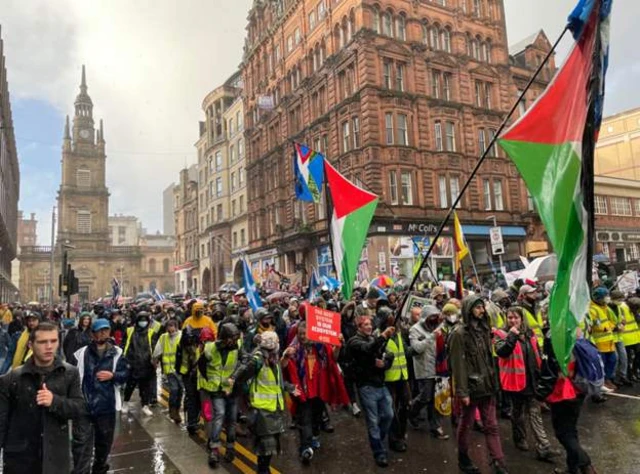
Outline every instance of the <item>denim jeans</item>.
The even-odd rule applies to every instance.
[[[359,394],[362,407],[365,413],[369,440],[371,448],[375,457],[386,456],[387,450],[385,445],[387,436],[389,432],[394,415],[392,406],[393,402],[387,387],[368,386],[359,387]]]
[[[628,362],[627,353],[623,342],[619,340],[616,344],[617,366],[616,373],[617,371],[617,375],[624,379],[628,378]]]
[[[201,392],[201,396],[209,396],[212,403],[214,413],[209,434],[209,448],[217,448],[221,446],[220,437],[223,427],[226,427],[226,447],[233,449],[236,438],[236,426],[238,411],[237,399],[234,397],[214,397],[208,392]]]
[[[183,393],[183,387],[182,382],[179,377],[176,373],[172,373],[165,376],[165,382],[167,389],[169,393],[169,398],[168,402],[170,408],[175,408],[180,409],[182,401]]]
[[[600,352],[601,357],[604,365],[605,379],[611,381],[615,378],[615,374],[617,361],[617,355],[615,351],[606,353]]]

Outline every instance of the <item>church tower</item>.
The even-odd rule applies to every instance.
[[[93,103],[87,92],[86,72],[83,64],[80,91],[75,100],[75,113],[71,129],[68,115],[65,124],[62,151],[62,179],[58,194],[58,242],[70,244],[80,251],[91,252],[106,252],[109,244],[108,211],[109,192],[105,182],[106,166],[105,144],[102,119],[96,131],[93,115]]]

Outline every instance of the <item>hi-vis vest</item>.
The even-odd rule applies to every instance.
[[[608,313],[612,312],[608,306],[602,307],[592,302],[591,302],[589,314],[592,324],[591,332],[592,338],[599,352],[606,353],[615,352],[615,338],[613,332],[614,324],[612,320],[614,315]]]
[[[209,342],[205,344],[202,356],[206,358],[207,362],[206,369],[206,380],[198,370],[197,388],[213,392],[218,392],[223,386],[227,387],[227,381],[233,373],[238,364],[238,348],[229,351],[226,361],[223,363],[222,356],[215,342]]]
[[[540,347],[544,345],[543,324],[542,315],[539,313],[534,316],[527,308],[523,308],[527,319],[527,325],[534,333],[537,339],[538,345]]]
[[[276,374],[268,365],[263,364],[250,386],[250,391],[249,396],[251,407],[271,412],[279,410],[284,410],[284,395],[281,386],[282,374],[280,365],[276,363]],[[258,360],[262,363],[262,359]]]
[[[390,338],[386,344],[386,348],[395,355],[392,366],[387,370],[385,372],[385,382],[395,382],[401,380],[408,380],[407,362],[403,344],[402,336],[397,334],[398,344],[396,344],[394,338]]]
[[[524,359],[524,354],[521,341],[517,341],[514,350],[508,358],[499,357],[499,370],[501,387],[504,391],[515,392],[520,392],[526,388],[526,362]],[[529,339],[535,355],[537,367],[541,368],[541,360],[536,336],[534,335]],[[504,339],[508,336],[504,330],[499,330],[494,332],[500,339]]]
[[[127,329],[127,340],[125,345],[124,352],[123,354],[126,356],[131,343],[133,333],[135,329],[135,327],[130,327],[128,328]],[[154,332],[152,329],[148,329],[147,335],[148,335],[149,348],[151,356],[151,354],[153,350],[152,345],[152,340]]]
[[[162,344],[162,356],[161,360],[162,366],[162,373],[165,375],[175,373],[176,357],[177,349],[181,339],[181,334],[179,331],[176,336],[172,340],[168,332],[161,335],[158,344]]]
[[[630,309],[626,303],[622,303],[618,305],[619,321],[625,321],[625,327],[621,335],[621,340],[625,346],[631,346],[636,344],[640,344],[640,329],[636,321],[635,316],[631,313]]]

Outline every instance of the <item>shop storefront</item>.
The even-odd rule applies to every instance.
[[[602,253],[613,263],[619,263],[636,264],[640,263],[640,233],[631,231],[613,230],[606,230],[596,229],[596,241],[600,244]]]

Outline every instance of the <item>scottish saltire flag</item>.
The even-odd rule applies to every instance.
[[[243,259],[243,285],[248,302],[252,310],[255,311],[262,306],[255,284],[253,278],[252,274],[246,260]]]
[[[162,301],[166,299],[158,290],[159,289],[155,288],[153,290],[153,296],[156,301]]]
[[[294,150],[295,190],[296,198],[303,201],[314,202],[320,202],[322,186],[324,181],[324,156],[302,144],[294,143]]]
[[[322,276],[321,280],[324,286],[325,284],[329,290],[332,291],[339,289],[341,284],[340,281],[334,278],[327,276]]]
[[[313,268],[313,269],[310,280],[309,285],[307,296],[307,300],[311,300],[316,296],[319,286],[320,288],[320,281],[316,268]]]
[[[576,338],[576,329],[588,311],[592,273],[593,211],[593,164],[595,144],[601,123],[604,92],[604,77],[607,69],[609,24],[612,0],[581,0],[569,18],[569,26],[574,36],[575,42],[563,66],[530,110],[502,135],[499,142],[514,162],[536,204],[537,209],[558,259],[558,271],[548,305],[553,348],[565,372]]]

